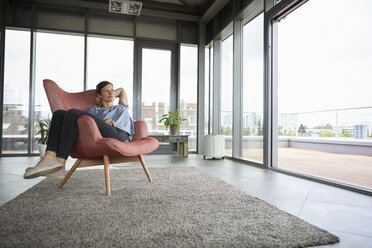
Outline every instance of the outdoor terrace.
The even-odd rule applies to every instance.
[[[371,188],[372,190],[372,156],[364,155],[346,154],[342,154],[305,149],[287,147],[287,148],[278,148],[278,167],[284,169],[336,180]],[[252,159],[257,161],[262,160],[262,149],[256,148],[247,148],[243,150],[243,157]]]
[[[284,169],[307,174],[348,183],[372,189],[372,139],[360,140],[349,138],[320,138],[280,137],[277,144],[278,148],[278,168]],[[261,161],[263,157],[262,138],[256,137],[245,137],[242,157],[250,160]],[[226,138],[226,147],[229,147],[230,138]],[[231,154],[231,148],[226,148],[226,154]]]

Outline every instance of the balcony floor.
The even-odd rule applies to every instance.
[[[372,188],[372,156],[348,154],[341,154],[294,148],[280,148],[278,156],[279,164],[279,168],[282,168],[328,178],[358,185]]]
[[[343,154],[333,153],[313,150],[293,148],[279,148],[278,153],[278,167],[289,170],[327,178],[361,186],[372,188],[372,156],[363,155]],[[244,158],[262,161],[263,150],[258,148],[243,149],[243,156]],[[231,149],[226,149],[226,154],[231,154]]]

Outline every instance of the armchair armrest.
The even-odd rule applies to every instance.
[[[133,137],[133,141],[137,140],[141,140],[143,138],[147,137],[147,125],[145,121],[141,120],[137,120],[135,121],[134,122],[134,131],[135,133]]]
[[[94,120],[90,116],[84,115],[80,117],[77,120],[79,131],[78,141],[84,141],[84,143],[95,143],[99,140],[103,138],[99,130],[97,125]]]
[[[92,151],[95,146],[97,142],[103,138],[94,120],[90,116],[84,115],[77,119],[79,134],[76,141],[75,145],[70,153],[70,156],[74,158],[81,157],[89,157],[90,155],[90,151]]]

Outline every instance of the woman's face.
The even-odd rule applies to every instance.
[[[109,102],[110,102],[114,101],[115,97],[115,92],[114,88],[112,84],[107,84],[103,89],[102,87],[101,94],[98,94],[99,97],[101,97],[102,101]]]

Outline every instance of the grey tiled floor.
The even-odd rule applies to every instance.
[[[318,183],[247,165],[227,159],[223,160],[203,160],[202,156],[191,155],[187,158],[180,158],[175,155],[146,155],[145,159],[151,174],[151,167],[195,167],[205,173],[220,179],[249,194],[257,197],[279,208],[303,219],[340,237],[341,242],[336,244],[322,247],[372,247],[372,197]],[[42,177],[29,180],[24,180],[22,176],[25,168],[32,166],[38,161],[38,157],[14,157],[10,158],[0,158],[0,206],[44,179]],[[140,163],[127,163],[126,166],[112,164],[111,169],[140,167]],[[71,167],[74,161],[73,159],[68,159],[67,168]],[[94,168],[103,168],[99,166]]]

